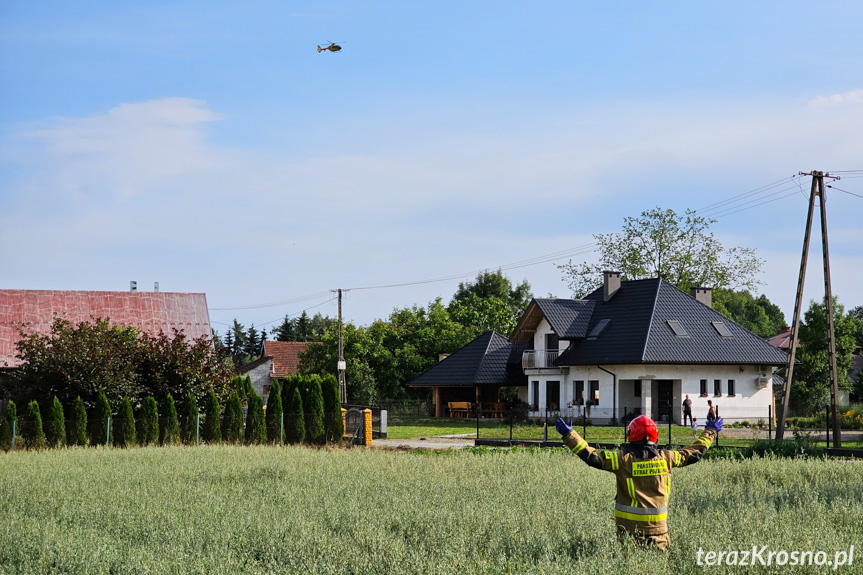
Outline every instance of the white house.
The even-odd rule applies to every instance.
[[[772,377],[776,367],[786,364],[786,354],[711,308],[711,290],[697,287],[690,296],[660,278],[622,282],[618,272],[604,272],[604,286],[580,300],[560,299],[534,299],[520,320],[509,341],[533,346],[522,355],[522,366],[528,381],[518,395],[533,407],[534,415],[543,415],[547,409],[580,413],[587,403],[593,421],[627,420],[636,414],[647,414],[658,422],[682,420],[682,402],[687,394],[693,402],[693,416],[704,420],[710,399],[717,408],[725,420],[767,420],[773,409]]]

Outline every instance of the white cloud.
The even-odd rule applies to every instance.
[[[823,107],[850,104],[858,104],[863,103],[863,88],[849,91],[824,97],[819,97],[810,101],[808,105],[811,107]]]

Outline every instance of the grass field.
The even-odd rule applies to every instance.
[[[618,546],[611,517],[614,488],[612,476],[592,469],[563,449],[472,450],[448,453],[226,446],[193,448],[81,449],[0,454],[0,573],[226,573],[551,573],[558,575],[578,573],[732,573],[731,568],[697,566],[697,549],[717,551],[744,550],[760,544],[776,550],[838,551],[855,545],[859,551],[853,566],[840,568],[839,573],[863,573],[863,464],[830,460],[786,460],[708,461],[675,472],[670,519],[673,547],[669,555]],[[789,567],[742,569],[742,573],[785,573]],[[790,568],[793,573],[821,573],[825,568]]]

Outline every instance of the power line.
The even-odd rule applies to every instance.
[[[732,206],[714,213],[710,217],[720,218],[729,215],[757,207],[769,203],[793,196],[798,194],[799,190],[796,185],[785,188],[773,193],[736,205]],[[774,199],[765,201],[760,201],[788,191],[789,190],[794,190],[794,191]],[[741,207],[747,205],[750,207]]]
[[[697,212],[707,211],[711,208],[717,207],[734,201],[739,198],[747,197],[753,194],[771,189],[792,180],[795,176],[792,175],[777,181],[738,195],[723,201],[718,202],[696,209]]]
[[[862,198],[863,198],[863,195],[857,194],[837,187],[833,185],[827,185],[828,188],[830,188],[855,196]]]

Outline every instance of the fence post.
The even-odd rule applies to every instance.
[[[548,439],[548,406],[546,406],[545,411],[544,433],[544,441],[543,446],[547,445]]]
[[[825,408],[825,413],[826,417],[825,421],[826,435],[826,448],[830,448],[830,410],[829,405]]]
[[[513,432],[514,409],[515,408],[511,408],[510,413],[510,430],[509,437],[510,447],[512,446]]]
[[[16,418],[13,422],[12,434],[11,451],[13,451],[14,453],[16,440],[17,424],[17,420]]]
[[[717,419],[721,418],[720,417],[719,411],[719,407],[717,404],[715,407],[715,414]],[[719,433],[716,434],[716,439],[715,446],[719,448]]]
[[[668,436],[669,437],[668,442],[669,449],[671,447],[672,443],[672,418],[670,413],[669,415]]]
[[[583,430],[583,436],[582,436],[586,441],[586,429],[587,409],[587,405],[585,404],[583,411],[582,409]]]
[[[109,413],[108,417],[106,433],[106,447],[109,447],[110,438],[111,420],[111,416]]]
[[[196,422],[196,447],[200,446],[199,445],[200,427],[200,411],[197,415]]]
[[[284,411],[279,415],[281,415],[280,420],[280,446],[284,446]]]
[[[768,440],[772,440],[772,405],[768,405]]]
[[[477,403],[476,414],[476,438],[479,439],[480,433],[480,405],[481,404]]]

